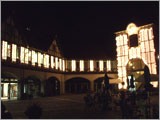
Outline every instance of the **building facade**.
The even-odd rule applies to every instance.
[[[152,29],[152,25],[147,25],[138,27],[134,24],[128,24],[127,30],[116,33],[117,56],[117,60],[113,60],[101,59],[100,60],[94,59],[82,60],[84,59],[67,59],[62,55],[56,40],[53,40],[47,51],[45,51],[31,47],[27,43],[23,41],[24,37],[22,37],[17,28],[12,18],[10,16],[7,20],[2,23],[2,29],[1,52],[1,62],[2,66],[1,71],[1,99],[23,99],[32,97],[47,96],[51,96],[63,94],[68,93],[84,93],[90,90],[95,91],[102,90],[104,75],[106,71],[112,88],[122,89],[121,83],[124,81],[125,83],[124,88],[127,88],[126,80],[132,73],[136,77],[138,77],[137,74],[143,74],[143,68],[145,64],[148,65],[150,70],[152,74],[156,74],[156,65],[155,58],[154,39]],[[137,40],[137,43],[134,42]]]
[[[110,79],[110,83],[116,86],[118,82],[117,79],[117,65],[116,60],[98,60],[90,59],[86,60],[80,59],[68,59],[63,57],[60,50],[56,40],[53,40],[47,51],[45,51],[31,47],[25,42],[23,42],[23,38],[16,27],[15,23],[10,16],[7,20],[2,23],[2,29],[1,52],[2,69],[1,84],[1,94],[2,99],[19,99],[27,97],[37,97],[41,95],[50,96],[58,95],[63,94],[70,92],[75,93],[83,93],[89,90],[93,91],[97,91],[99,82],[102,84],[103,82],[104,73],[107,72]]]
[[[134,79],[136,79],[139,77],[144,74],[144,67],[146,64],[149,68],[150,72],[150,74],[157,74],[157,70],[155,52],[154,41],[153,28],[153,24],[150,24],[142,26],[137,27],[134,23],[130,23],[127,27],[126,30],[114,33],[116,34],[117,58],[117,62],[118,61],[117,67],[118,71],[118,77],[123,83],[124,81],[124,86],[121,84],[119,84],[119,88],[122,88],[122,86],[125,90],[127,87],[127,79],[131,79],[131,75],[133,75]],[[158,81],[156,82],[152,82],[153,85],[156,86],[158,85]]]

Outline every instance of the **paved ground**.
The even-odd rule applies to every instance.
[[[33,103],[38,103],[43,108],[43,112],[41,118],[44,119],[93,119],[116,118],[120,118],[120,111],[112,111],[104,112],[100,111],[100,110],[95,112],[93,111],[88,112],[84,111],[84,102],[83,100],[84,94],[80,94],[76,95],[70,94],[72,95],[64,95],[60,96],[52,97],[39,98],[31,100],[17,100],[5,101],[3,102],[6,107],[11,113],[14,119],[23,119],[27,118],[24,113],[25,109],[26,111],[27,106]]]
[[[38,98],[30,100],[17,100],[3,101],[4,104],[8,110],[12,115],[14,119],[23,119],[27,118],[24,113],[27,107],[33,103],[37,103],[43,108],[43,112],[41,118],[44,119],[106,119],[104,118],[112,119],[121,118],[121,116],[119,108],[115,111],[116,110],[112,110],[105,112],[100,111],[102,110],[94,111],[90,111],[88,112],[84,111],[84,103],[83,98],[85,94],[72,94],[68,95],[64,95],[52,97]],[[152,97],[151,102],[153,104],[157,104],[158,106],[159,100],[157,95],[156,97]]]

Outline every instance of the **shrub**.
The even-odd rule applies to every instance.
[[[41,117],[42,113],[42,108],[37,104],[31,104],[33,105],[29,106],[25,112],[25,115],[30,119],[39,119]]]

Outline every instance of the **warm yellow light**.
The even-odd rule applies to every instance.
[[[63,60],[63,71],[65,71],[65,60]]]
[[[72,60],[71,63],[72,61],[72,71],[76,71],[76,60]]]
[[[100,66],[99,70],[102,71],[103,71],[103,60],[100,60],[99,62]]]
[[[138,32],[138,29],[134,23],[130,23],[127,27],[127,32],[129,36],[135,34],[139,33]]]
[[[42,61],[41,54],[42,53],[38,52],[38,66],[41,67]]]
[[[45,54],[44,55],[44,67],[49,68],[49,55]]]
[[[154,81],[156,82],[150,82],[153,86],[153,87],[157,88],[158,86],[158,81]]]
[[[90,71],[94,71],[94,64],[93,60],[90,60]]]
[[[111,71],[111,61],[109,60],[107,60],[107,71]]]
[[[21,52],[20,57],[20,62],[23,63],[24,63],[24,47],[21,47],[21,51],[20,54]]]
[[[8,43],[5,41],[2,41],[2,59],[6,60],[7,58],[7,48],[8,44],[7,46]]]
[[[59,59],[59,67],[61,71],[62,69],[62,61],[63,60]]]
[[[25,51],[24,55],[25,59],[25,63],[28,64],[29,58],[29,52],[28,48],[25,48]]]
[[[54,58],[55,57],[51,56],[51,68],[54,68]]]
[[[59,58],[55,57],[55,68],[58,69],[58,59]]]
[[[12,61],[15,62],[16,62],[16,53],[17,45],[13,44],[12,45]]]
[[[80,71],[84,71],[84,60],[80,60]]]

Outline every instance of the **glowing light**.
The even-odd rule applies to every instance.
[[[12,61],[15,62],[16,62],[16,53],[17,45],[13,44],[12,45]]]
[[[157,88],[158,86],[158,81],[154,81],[156,82],[150,82],[153,86],[153,87]]]
[[[93,60],[90,60],[90,71],[94,71],[94,64]]]
[[[21,51],[20,54],[21,52],[20,57],[20,62],[23,63],[24,63],[24,47],[21,47]]]
[[[44,66],[45,68],[49,68],[49,55],[45,54],[44,55]]]
[[[99,70],[102,71],[103,71],[103,60],[100,60],[99,62],[100,66]]]
[[[2,59],[6,60],[7,58],[7,46],[8,46],[6,41],[2,41]]]
[[[55,68],[58,69],[58,59],[59,58],[55,57]]]
[[[84,71],[84,60],[80,60],[80,71]]]
[[[76,60],[72,60],[71,63],[72,61],[72,71],[76,71]]]
[[[41,54],[42,53],[38,52],[38,65],[40,68],[42,63],[41,58]]]
[[[37,61],[37,54],[33,49],[32,51],[32,65],[34,66]]]
[[[63,60],[63,71],[65,71],[65,60]]]
[[[8,44],[7,52],[7,56],[10,57],[11,51],[11,45]]]
[[[28,48],[25,48],[25,52],[24,55],[25,59],[25,63],[28,64],[29,57],[28,54],[28,50],[29,52]]]
[[[55,57],[51,56],[51,68],[54,68],[54,58]]]
[[[127,30],[126,28],[128,35],[130,35],[137,34],[138,30],[138,29],[134,23],[130,23],[127,27]]]
[[[62,59],[59,59],[59,67],[61,71],[62,69]]]

